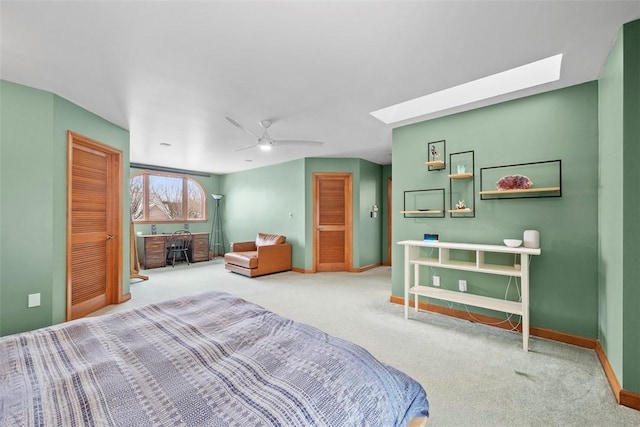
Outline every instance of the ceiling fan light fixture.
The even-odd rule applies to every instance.
[[[272,124],[272,120],[262,120],[259,122],[260,126],[264,129],[261,137],[254,134],[250,131],[242,126],[237,120],[227,116],[226,118],[231,124],[256,138],[257,143],[251,146],[238,149],[234,151],[242,151],[257,147],[266,152],[271,150],[276,145],[300,145],[304,144],[309,145],[322,145],[324,142],[303,140],[275,140],[268,134],[268,129]]]

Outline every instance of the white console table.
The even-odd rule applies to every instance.
[[[518,315],[522,316],[523,349],[528,352],[529,326],[529,255],[540,255],[540,249],[524,248],[525,247],[512,248],[500,245],[493,245],[441,242],[430,242],[415,240],[398,241],[398,245],[404,245],[404,289],[405,319],[408,319],[409,301],[409,294],[415,295],[415,310],[418,311],[418,297],[420,296],[475,306]],[[465,292],[453,291],[431,286],[420,285],[419,278],[419,266],[426,266],[507,276],[520,277],[521,285],[521,301],[513,301],[471,294]],[[508,265],[485,264],[485,256],[487,252],[516,254],[520,254],[520,264]],[[475,261],[460,261],[450,259],[449,254],[451,249],[456,250],[475,252]],[[421,248],[432,248],[437,249],[437,255],[432,257],[422,256]],[[414,286],[410,287],[410,269],[413,264],[414,270]]]

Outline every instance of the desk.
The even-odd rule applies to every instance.
[[[142,250],[142,262],[145,269],[162,267],[166,266],[166,239],[173,234],[152,234],[150,235],[137,235],[143,241],[139,246]],[[209,261],[209,233],[205,232],[192,232],[192,240],[189,251],[189,262]]]
[[[529,255],[540,255],[540,249],[527,248],[523,247],[513,248],[500,245],[493,245],[441,242],[431,242],[409,240],[397,242],[404,247],[404,316],[408,320],[410,293],[415,299],[415,310],[418,311],[418,297],[420,296],[469,305],[510,313],[522,316],[523,350],[528,351],[529,327]],[[420,283],[419,266],[429,266],[433,267],[516,277],[521,279],[521,301],[511,301],[438,288]],[[485,263],[485,254],[489,252],[515,254],[520,255],[520,263],[508,266]],[[449,255],[451,250],[466,251],[473,253],[476,261],[469,262],[452,260]],[[432,256],[426,256],[421,253],[420,248],[436,248],[436,254]],[[412,264],[414,268],[414,279],[412,287],[410,277]]]

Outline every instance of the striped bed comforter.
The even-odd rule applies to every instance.
[[[378,361],[364,349],[354,344],[328,335],[313,327],[291,321],[256,305],[225,293],[209,292],[110,315],[83,319],[33,331],[0,338],[0,426],[9,426],[308,426],[403,426],[414,417],[428,416],[428,405],[425,392],[419,384],[401,372]]]

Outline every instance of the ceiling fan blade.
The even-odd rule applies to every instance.
[[[241,125],[236,119],[226,116],[225,117],[229,122],[235,126],[240,129],[257,139],[259,138],[259,137]]]
[[[302,140],[273,140],[273,143],[277,145],[287,145],[291,146],[298,145],[312,145],[319,146],[324,144],[325,143],[320,141]]]
[[[234,150],[235,151],[237,152],[246,150],[254,148],[258,146],[258,144],[256,144],[246,147]]]

